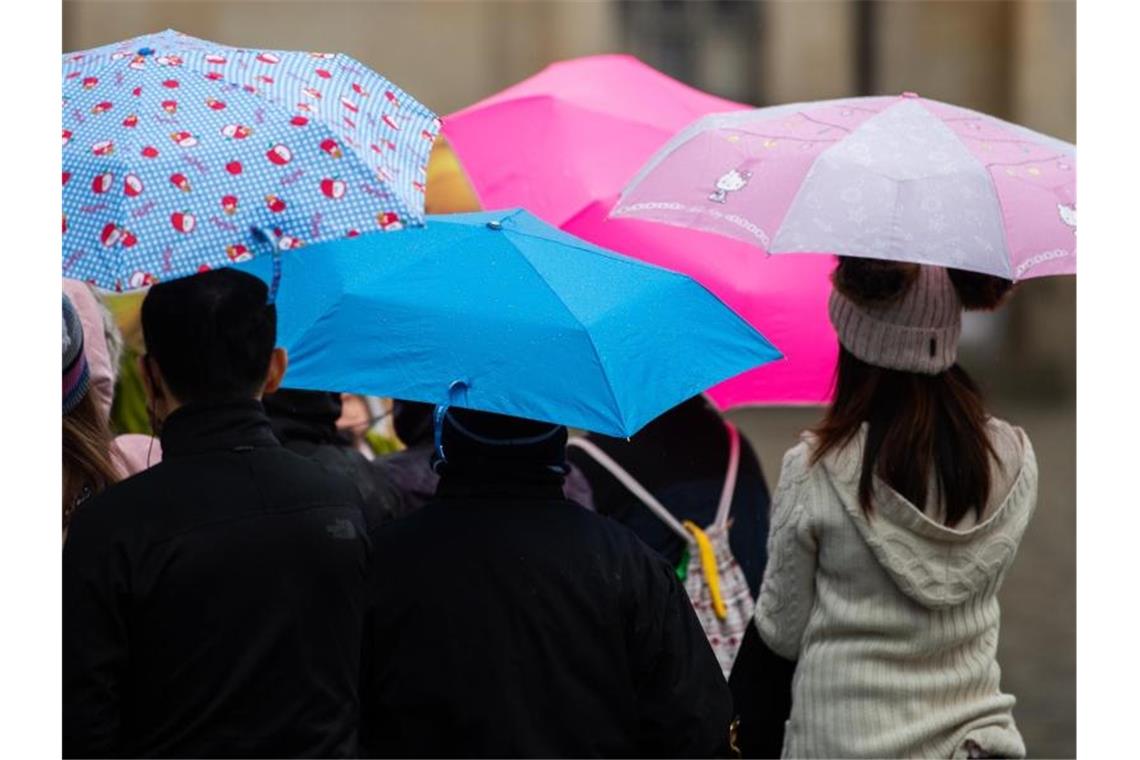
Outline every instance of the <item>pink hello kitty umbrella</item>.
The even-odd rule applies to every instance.
[[[711,232],[776,253],[819,252],[956,267],[1015,280],[1076,272],[1076,146],[983,114],[905,93],[898,97],[870,97],[805,103],[706,116],[680,132],[650,160],[628,186],[611,216],[642,219]]]
[[[523,206],[537,216],[595,244],[690,275],[702,283],[759,330],[784,353],[786,357],[712,387],[708,394],[722,409],[747,404],[821,403],[827,398],[836,360],[836,340],[827,318],[826,304],[832,260],[824,257],[791,257],[784,259],[757,258],[749,245],[700,232],[676,230],[638,221],[606,219],[625,181],[680,128],[704,114],[747,107],[689,88],[627,55],[604,55],[555,63],[532,77],[444,119],[443,134],[457,156],[484,209]]]

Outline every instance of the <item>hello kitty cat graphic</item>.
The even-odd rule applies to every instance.
[[[1058,211],[1062,222],[1072,228],[1074,235],[1076,234],[1077,218],[1075,204],[1071,205],[1058,204]]]
[[[708,197],[709,200],[721,204],[725,203],[730,192],[738,191],[746,186],[752,175],[751,171],[739,169],[732,169],[721,176],[716,182],[715,189]]]

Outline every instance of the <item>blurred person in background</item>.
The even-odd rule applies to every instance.
[[[348,434],[337,427],[342,415],[342,397],[340,393],[281,388],[274,393],[266,395],[262,400],[275,436],[286,449],[317,462],[333,472],[350,480],[360,492],[362,500],[369,509],[370,525],[374,526],[401,513],[400,494],[381,470],[373,465],[354,445]]]
[[[755,615],[760,634],[772,651],[796,665],[783,757],[1023,757],[1027,751],[1012,715],[1015,698],[1002,692],[996,655],[1000,614],[997,594],[1036,505],[1037,467],[1033,449],[1023,430],[987,414],[979,389],[956,361],[962,309],[994,309],[1011,287],[1009,281],[956,270],[860,259],[840,259],[828,311],[841,343],[835,398],[823,421],[786,454],[774,501],[768,563]]]
[[[65,293],[62,297],[63,328],[62,333],[62,509],[63,533],[65,540],[73,516],[78,508],[92,497],[120,480],[123,476],[107,421],[98,404],[85,349],[84,333],[79,314],[69,297]]]
[[[629,439],[590,434],[569,440],[568,459],[583,473],[589,484],[595,510],[624,524],[675,566],[679,565],[689,544],[591,453],[599,449],[631,479],[646,489],[679,520],[689,520],[702,527],[712,525],[721,496],[730,493],[730,544],[753,594],[757,594],[765,563],[768,528],[769,491],[757,457],[749,441],[738,435],[738,464],[733,482],[725,481],[729,470],[731,426],[703,395],[697,395],[661,414]],[[582,443],[593,444],[588,450]]]
[[[74,516],[63,552],[63,754],[67,757],[137,756],[354,757],[357,749],[360,652],[371,550],[361,497],[349,482],[279,445],[259,398],[276,389],[288,363],[283,349],[275,348],[276,312],[263,281],[232,269],[220,269],[152,286],[142,306],[142,322],[147,352],[141,359],[152,421],[162,440],[164,461],[92,497]]]
[[[672,568],[626,528],[564,498],[566,427],[452,407],[437,411],[440,436],[432,461],[440,479],[434,500],[415,512],[381,527],[375,535],[377,560],[362,690],[362,752],[364,756],[707,757],[728,752],[732,697],[683,589]]]
[[[399,450],[399,444],[392,429],[390,417],[390,408],[385,408],[385,399],[379,397],[350,393],[341,393],[342,415],[337,422],[338,429],[364,457],[371,461],[381,455]]]
[[[732,688],[739,725],[740,747],[746,756],[769,751],[780,734],[786,709],[769,701],[777,689],[758,691],[755,686],[759,679],[790,684],[790,669],[768,654],[750,622],[765,565],[768,528],[769,491],[754,449],[703,395],[697,395],[660,415],[629,439],[590,434],[569,440],[568,457],[588,479],[595,510],[626,525],[674,567],[682,578]],[[736,589],[736,611],[727,609],[718,617],[700,566],[690,560],[700,547],[693,539],[693,528],[705,534],[718,550],[717,592],[731,608],[731,589]]]
[[[413,511],[421,507],[434,497],[439,478],[432,468],[433,434],[432,416],[435,406],[426,403],[398,400],[393,400],[392,405],[392,419],[395,432],[405,449],[379,457],[373,462],[373,466],[382,472],[400,494],[404,513]]]
[[[63,277],[63,291],[71,301],[80,319],[84,336],[84,349],[89,371],[90,389],[96,412],[106,426],[112,427],[111,417],[124,347],[123,338],[112,316],[92,287],[80,281]],[[135,433],[114,436],[115,462],[122,477],[127,477],[161,460],[161,448],[155,437]]]
[[[63,292],[71,302],[80,319],[84,335],[84,348],[90,374],[90,391],[99,410],[109,418],[123,345],[122,337],[109,312],[103,305],[92,287],[78,280],[62,278]]]
[[[394,399],[392,407],[393,428],[405,449],[376,458],[375,466],[382,470],[401,495],[405,513],[423,506],[435,496],[439,477],[431,465],[434,444],[432,416],[435,408],[432,404]],[[581,471],[568,462],[568,471],[564,479],[564,492],[567,499],[587,508],[594,508],[589,484]]]

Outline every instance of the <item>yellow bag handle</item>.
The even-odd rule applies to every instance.
[[[716,559],[711,542],[703,530],[691,521],[685,520],[682,524],[693,536],[696,541],[699,551],[700,561],[704,577],[709,589],[714,611],[719,620],[724,620],[727,616],[727,609],[720,592],[719,579]]]

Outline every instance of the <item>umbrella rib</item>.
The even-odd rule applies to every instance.
[[[801,112],[799,115],[807,121],[826,127],[841,130],[849,135],[853,133],[852,129],[835,124],[831,124],[812,117],[805,113]]]
[[[1036,159],[1030,159],[1014,162],[1006,162],[994,161],[981,164],[986,167],[1016,167],[1045,162],[1052,161],[1059,159],[1068,158],[1062,153],[1057,153],[1049,156]]]
[[[605,363],[589,329],[580,318],[546,279],[526,254],[516,248],[520,256],[532,270],[543,285],[555,298],[562,307],[581,328],[596,358],[612,402],[611,407],[621,422],[623,429],[628,429],[625,416],[619,404]],[[549,241],[540,237],[516,230],[511,230],[511,234],[517,234],[540,240]],[[566,246],[577,248],[579,246]]]
[[[647,263],[620,253],[592,245],[585,241],[579,243],[568,241],[558,241],[559,245],[593,255],[637,265],[653,267],[667,271],[674,274],[678,273],[656,265]],[[550,238],[517,229],[510,229],[511,234],[522,236],[547,243],[551,242]],[[575,214],[575,218],[588,209],[588,206]],[[560,233],[566,231],[559,229]]]

